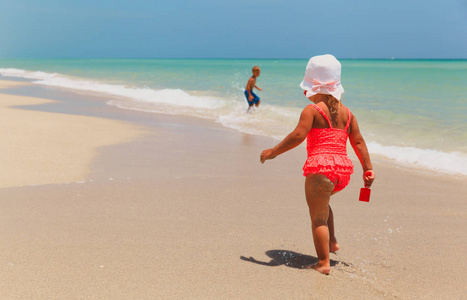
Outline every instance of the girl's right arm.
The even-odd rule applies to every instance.
[[[365,142],[363,137],[360,132],[358,124],[356,117],[352,113],[351,118],[349,139],[352,146],[356,154],[359,159],[362,166],[363,172],[363,178],[365,187],[370,187],[373,182],[375,178],[374,170],[373,172],[372,167],[370,156]]]
[[[295,129],[289,134],[278,144],[273,148],[265,150],[261,153],[260,158],[261,163],[264,163],[266,160],[275,158],[277,156],[295,147],[302,143],[305,139],[313,124],[314,117],[313,112],[314,110],[311,105],[304,108],[301,114],[299,122]]]

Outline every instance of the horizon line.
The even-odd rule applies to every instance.
[[[197,60],[195,59],[226,60],[306,60],[310,58],[256,58],[252,57],[248,58],[221,57],[96,57],[74,57],[58,56],[56,57],[0,57],[0,59],[190,59]],[[366,58],[344,57],[338,57],[338,59],[347,60],[467,60],[467,56],[466,58],[399,58],[395,57],[385,58]]]

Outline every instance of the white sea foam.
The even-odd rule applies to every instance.
[[[422,167],[443,172],[446,173],[467,175],[467,155],[459,152],[454,152],[448,153],[431,149],[421,149],[413,147],[388,146],[384,146],[378,143],[372,142],[368,142],[367,145],[370,153],[380,154],[399,162]]]
[[[163,89],[157,90],[149,88],[136,88],[123,85],[111,84],[71,77],[56,73],[48,73],[37,71],[29,71],[11,68],[5,69],[0,69],[0,75],[11,77],[31,79],[36,84],[101,94],[111,97],[107,103],[124,109],[128,109],[171,114],[181,114],[213,119],[225,126],[242,132],[272,137],[278,139],[285,137],[297,124],[301,109],[263,104],[256,110],[249,114],[245,113],[247,106],[243,98],[226,98],[216,97],[197,92],[189,92],[179,89]],[[412,147],[405,147],[390,145],[385,145],[367,140],[370,153],[379,154],[402,163],[447,173],[467,175],[467,155],[460,152],[446,152],[430,149],[423,149]]]
[[[133,88],[122,85],[100,83],[95,81],[83,80],[71,78],[61,74],[55,73],[36,72],[9,68],[7,69],[0,69],[0,74],[4,76],[30,79],[37,80],[32,83],[43,85],[83,91],[98,93],[131,99],[147,103],[160,103],[184,107],[189,107],[207,109],[215,109],[225,105],[223,99],[206,96],[193,96],[182,90],[178,89],[164,89],[156,90],[148,88]]]
[[[208,109],[214,109],[223,106],[223,102],[213,97],[201,96],[193,96],[182,90],[178,89],[166,89],[156,90],[148,88],[132,88],[121,85],[114,85],[91,82],[70,80],[65,78],[56,78],[52,80],[43,80],[34,83],[45,85],[61,87],[77,90],[79,90],[102,93],[119,97],[122,97],[145,103],[161,104],[167,104],[175,106]]]
[[[38,71],[29,71],[20,69],[10,68],[0,68],[0,74],[4,76],[31,79],[47,79],[56,77],[58,75],[55,73],[49,73]]]

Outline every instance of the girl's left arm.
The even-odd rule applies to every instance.
[[[312,127],[314,118],[312,106],[308,106],[302,111],[299,122],[295,129],[290,133],[278,144],[273,148],[265,150],[261,153],[260,158],[261,163],[264,163],[267,159],[272,159],[281,154],[296,147],[304,141],[308,133]]]

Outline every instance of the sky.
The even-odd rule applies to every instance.
[[[0,57],[7,58],[45,57],[120,58],[305,58],[318,54],[330,53],[340,58],[467,59],[467,0],[394,0],[390,1],[366,0],[357,1],[345,0],[322,1],[304,0],[228,0],[10,0],[0,0]]]

